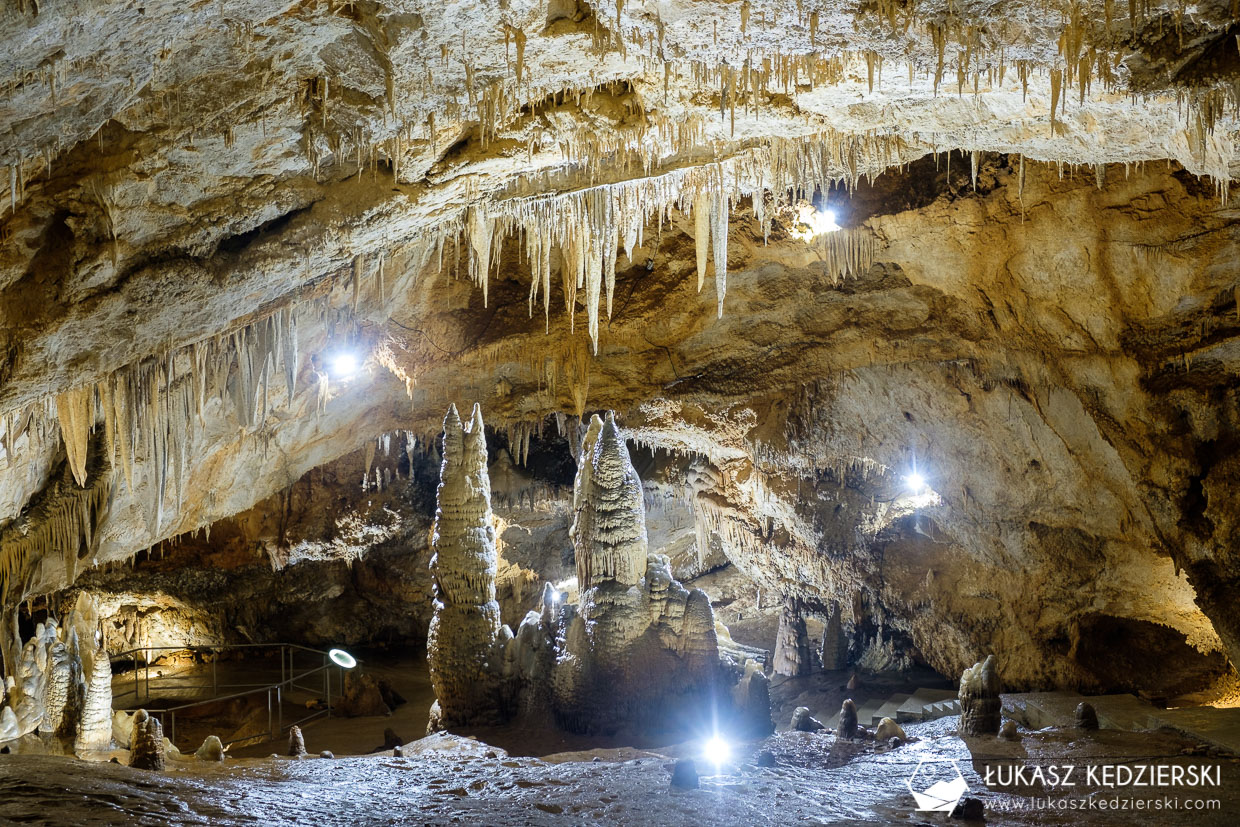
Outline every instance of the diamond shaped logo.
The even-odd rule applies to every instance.
[[[950,813],[968,790],[968,785],[961,772],[955,759],[941,758],[922,758],[910,778],[906,783],[917,804],[917,811]]]

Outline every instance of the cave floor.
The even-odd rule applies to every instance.
[[[1047,729],[1026,734],[1017,744],[986,738],[966,742],[954,736],[955,718],[908,725],[912,742],[888,751],[872,742],[841,742],[831,735],[790,732],[738,746],[735,762],[701,778],[700,790],[675,790],[668,783],[671,760],[692,753],[688,744],[643,754],[605,749],[547,758],[513,757],[481,740],[440,734],[407,745],[403,758],[386,753],[334,759],[231,759],[219,765],[189,760],[170,761],[167,773],[142,772],[114,764],[84,762],[60,756],[0,756],[0,821],[40,824],[488,824],[493,825],[582,823],[691,825],[848,824],[949,824],[946,814],[917,812],[907,782],[921,766],[958,767],[970,792],[985,804],[987,824],[1231,824],[1240,810],[1240,765],[1231,760],[1182,755],[1191,742],[1171,733]],[[1171,788],[1109,787],[1087,783],[1086,768],[1095,765],[1207,767],[1219,776],[1219,785]],[[1006,787],[984,781],[987,767],[1076,766],[1075,786],[1050,788],[1038,782]],[[777,766],[761,768],[754,761],[761,750],[771,752]],[[1206,810],[1182,809],[1202,799],[1218,802]],[[1036,808],[1045,800],[1059,803],[1054,809]]]

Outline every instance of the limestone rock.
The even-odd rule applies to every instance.
[[[813,668],[811,649],[804,619],[798,606],[793,603],[785,603],[780,618],[774,657],[774,672],[779,675],[796,676],[809,674]]]
[[[896,738],[903,742],[908,740],[907,736],[904,731],[895,720],[889,717],[883,717],[880,722],[874,733],[875,739],[879,741],[888,741],[889,739]]]
[[[377,678],[369,674],[361,674],[357,668],[345,671],[343,696],[334,704],[333,711],[344,717],[384,716],[391,715],[392,711],[385,701]]]
[[[1082,701],[1077,706],[1075,712],[1075,726],[1080,729],[1087,730],[1097,730],[1099,727],[1099,722],[1096,710],[1091,703]]]
[[[139,710],[134,719],[134,729],[132,739],[131,757],[129,766],[140,769],[159,771],[165,770],[165,741],[159,720],[148,715],[145,710]]]
[[[801,706],[795,709],[791,718],[790,727],[793,731],[813,732],[825,729],[825,725],[815,718],[811,716],[809,708]]]
[[[1001,720],[1000,687],[997,664],[993,655],[988,655],[986,659],[965,670],[962,676],[958,693],[961,709],[959,733],[966,736],[996,735],[999,731]]]
[[[842,704],[836,733],[837,737],[851,740],[858,737],[861,731],[858,725],[858,718],[856,706],[852,699],[845,699]]]
[[[210,761],[223,761],[226,756],[226,751],[219,737],[214,735],[210,735],[205,738],[203,743],[195,753],[195,757],[201,760]]]
[[[699,785],[699,780],[694,760],[686,758],[677,760],[673,767],[670,784],[674,787],[685,789],[697,789]]]
[[[289,728],[288,744],[286,754],[291,757],[301,757],[307,754],[303,734],[299,726],[294,725]]]
[[[964,797],[957,804],[950,814],[952,818],[973,821],[979,821],[985,818],[985,808],[984,804],[981,800],[974,797]]]
[[[770,681],[762,671],[756,661],[749,661],[745,667],[744,675],[732,689],[733,704],[737,711],[740,722],[740,729],[744,734],[755,737],[769,735],[776,729],[771,716]]]

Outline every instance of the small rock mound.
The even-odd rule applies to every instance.
[[[676,761],[672,771],[671,786],[684,789],[698,789],[699,783],[695,762],[691,759],[681,759]]]
[[[884,717],[881,720],[875,732],[875,739],[881,741],[888,741],[889,739],[896,738],[901,742],[907,741],[907,737],[903,729],[891,717]]]
[[[195,757],[201,760],[216,761],[223,761],[225,758],[225,749],[219,737],[214,735],[209,735],[200,747],[195,753]]]
[[[825,726],[819,721],[811,716],[810,711],[808,707],[798,707],[794,710],[789,727],[794,731],[813,732],[825,729]]]
[[[1075,711],[1075,727],[1086,730],[1095,730],[1099,729],[1099,722],[1095,708],[1089,702],[1081,702],[1077,707]]]

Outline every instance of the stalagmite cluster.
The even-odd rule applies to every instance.
[[[744,731],[771,731],[769,693],[766,679],[755,662],[721,658],[710,601],[701,590],[688,590],[672,577],[668,558],[648,549],[642,485],[612,415],[592,418],[582,441],[573,496],[575,519],[570,532],[578,573],[579,603],[565,605],[558,590],[546,583],[538,610],[529,612],[514,633],[499,624],[494,598],[496,558],[490,515],[481,414],[476,406],[470,427],[463,430],[453,408],[446,419],[433,568],[441,587],[429,652],[438,701],[432,726],[450,726],[455,722],[519,718],[583,733],[685,729],[709,708]]]
[[[60,624],[54,617],[37,625],[34,634],[20,650],[15,663],[6,663],[5,698],[0,707],[0,742],[16,739],[35,732],[67,741],[78,751],[103,750],[110,746],[112,734],[111,666],[99,630],[99,618],[91,599],[83,592]]]

